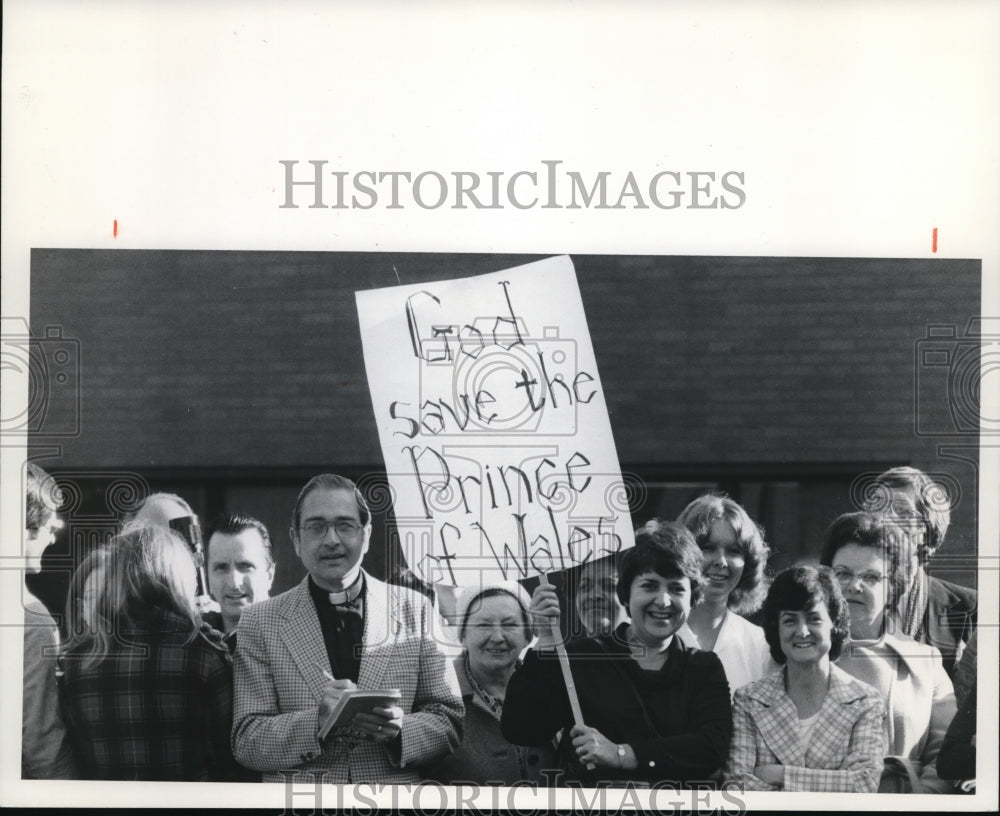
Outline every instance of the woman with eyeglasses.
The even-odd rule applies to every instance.
[[[824,567],[802,566],[784,569],[773,581],[764,604],[763,620],[765,636],[775,660],[783,669],[742,687],[734,696],[732,746],[724,777],[726,782],[746,790],[769,790],[874,793],[878,787],[885,752],[884,705],[878,691],[833,665],[849,639],[847,606],[831,571]]]
[[[872,513],[858,512],[839,516],[826,533],[820,562],[831,567],[846,599],[850,615],[851,642],[838,661],[838,666],[850,675],[878,689],[886,701],[888,716],[885,722],[889,748],[880,788],[882,792],[951,793],[952,786],[939,778],[936,772],[937,755],[956,708],[952,683],[944,669],[941,655],[935,647],[920,643],[902,633],[901,624],[894,612],[907,585],[904,563],[906,545],[892,521]]]

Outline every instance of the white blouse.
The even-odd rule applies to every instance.
[[[722,662],[729,683],[731,697],[737,689],[766,675],[781,668],[773,661],[762,628],[753,624],[738,614],[728,610],[721,626],[713,650]],[[702,649],[696,636],[686,624],[676,633],[687,646]]]

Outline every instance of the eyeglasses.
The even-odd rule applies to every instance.
[[[838,582],[843,586],[849,586],[856,578],[860,580],[862,584],[870,588],[874,587],[885,580],[885,576],[879,573],[873,572],[864,572],[860,574],[856,574],[849,570],[841,568],[834,568],[834,575]]]
[[[356,522],[344,519],[333,521],[318,519],[306,521],[300,528],[310,539],[321,539],[326,537],[328,530],[332,527],[340,540],[350,541],[357,539],[364,528]]]

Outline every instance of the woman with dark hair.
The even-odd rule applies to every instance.
[[[64,653],[63,704],[86,778],[107,780],[220,781],[239,779],[241,775],[229,748],[232,719],[232,676],[227,651],[200,634],[201,620],[195,604],[196,568],[186,544],[175,534],[160,526],[136,522],[127,524],[106,549],[93,554],[84,562],[89,572],[78,583],[84,603],[77,611],[71,600],[72,634]],[[88,574],[95,592],[91,599],[86,598]]]
[[[683,640],[696,648],[715,652],[724,666],[731,692],[779,668],[773,661],[762,629],[741,616],[757,612],[763,602],[767,588],[764,573],[769,551],[760,529],[739,504],[726,496],[707,494],[694,499],[677,518],[694,534],[703,556],[704,587],[701,600],[693,608],[686,624],[679,633]]]
[[[764,604],[764,632],[773,657],[784,669],[739,689],[734,697],[733,740],[725,780],[749,790],[777,790],[831,792],[876,792],[885,755],[884,708],[879,691],[853,678],[834,665],[849,637],[849,618],[845,601],[829,569],[802,566],[785,569],[773,582]]]
[[[457,749],[424,769],[424,776],[447,784],[510,785],[520,781],[545,782],[542,771],[553,766],[552,744],[545,740],[533,746],[519,746],[504,740],[500,724],[507,686],[517,660],[529,643],[531,630],[527,608],[529,604],[527,593],[518,583],[512,581],[462,589],[457,598],[458,636],[464,650],[454,663],[465,709],[463,739]]]
[[[951,785],[939,778],[935,770],[938,753],[948,727],[957,709],[952,683],[944,669],[938,649],[903,635],[895,610],[899,598],[906,588],[904,543],[893,522],[868,512],[842,514],[827,530],[820,563],[831,567],[844,595],[850,614],[851,644],[836,663],[843,671],[881,691],[887,707],[886,725],[889,751],[880,788],[883,792],[951,793]]]
[[[598,782],[642,784],[669,782],[680,785],[709,780],[725,760],[732,728],[729,689],[718,656],[689,648],[676,635],[702,590],[701,554],[690,532],[680,524],[652,521],[636,532],[636,545],[619,556],[617,593],[630,619],[611,633],[574,641],[566,646],[583,722],[576,724],[554,646],[558,641],[560,606],[555,590],[544,583],[535,590],[530,606],[539,634],[539,647],[529,651],[509,682],[501,721],[505,738],[521,745],[539,744],[562,730],[558,763],[568,779],[590,784]]]

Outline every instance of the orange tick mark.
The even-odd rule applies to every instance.
[[[116,218],[113,222],[113,235],[116,239],[117,238],[118,230],[118,225],[117,220]]]
[[[937,248],[938,230],[935,226],[932,231],[932,253],[937,253]]]

